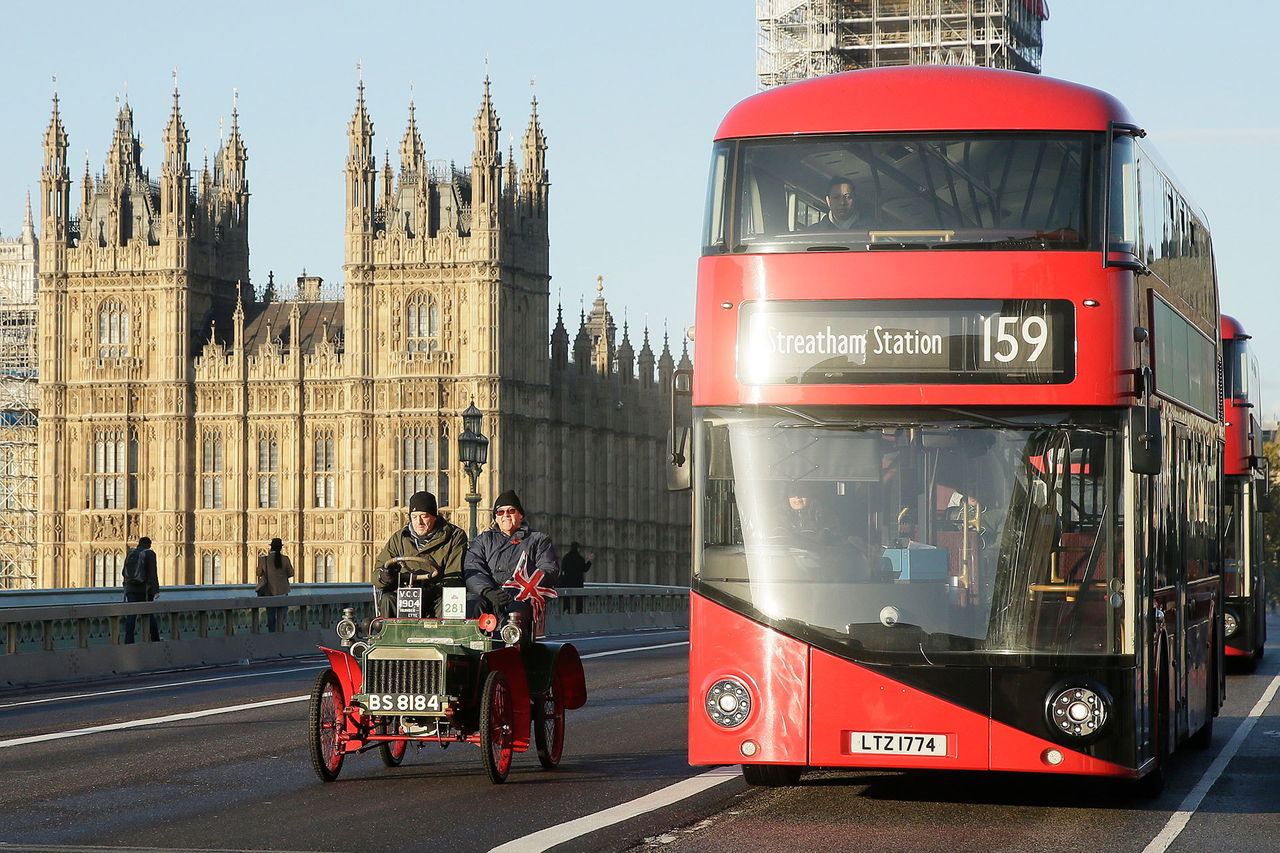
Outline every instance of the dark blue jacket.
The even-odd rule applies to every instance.
[[[546,575],[541,585],[554,586],[559,576],[559,560],[553,543],[546,534],[530,530],[527,523],[523,523],[510,537],[503,534],[496,526],[479,534],[470,544],[463,561],[463,572],[468,595],[469,609],[476,607],[483,611],[490,611],[488,602],[480,596],[485,590],[499,588],[514,575],[522,553],[528,551],[528,571],[530,575],[540,568]]]

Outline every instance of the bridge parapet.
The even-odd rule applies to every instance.
[[[0,687],[83,681],[126,674],[298,656],[312,652],[320,645],[336,646],[338,640],[333,629],[345,607],[353,607],[360,619],[367,620],[375,614],[369,586],[365,584],[327,585],[325,591],[306,591],[278,597],[226,594],[205,598],[170,598],[164,589],[158,601],[134,603],[116,602],[0,606]],[[688,588],[669,586],[616,584],[595,584],[585,588],[559,590],[559,597],[549,603],[546,620],[549,635],[573,632],[688,626]],[[281,607],[280,631],[267,632],[267,607]],[[137,643],[125,644],[125,619],[137,615]],[[148,619],[156,620],[162,640],[149,642]]]

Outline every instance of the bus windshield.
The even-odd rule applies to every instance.
[[[906,655],[915,660],[979,653],[1117,654],[1125,650],[1126,591],[1121,542],[1119,418],[1111,413],[890,412],[836,407],[797,410],[760,407],[705,409],[700,426],[705,500],[699,510],[703,544],[695,570],[695,588],[802,638],[855,655]]]
[[[753,139],[719,143],[712,171],[706,252],[774,252],[924,249],[1075,250],[1097,247],[1093,237],[1094,205],[1101,196],[1101,169],[1093,163],[1105,137],[1084,133],[991,133],[934,135],[887,134]]]

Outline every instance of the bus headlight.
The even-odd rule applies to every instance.
[[[1231,637],[1239,630],[1239,620],[1236,614],[1230,607],[1224,610],[1224,628],[1226,637]]]
[[[743,684],[733,679],[721,679],[712,685],[706,694],[705,709],[712,721],[718,725],[727,728],[733,728],[742,724],[750,713],[752,705],[751,696]]]
[[[1110,702],[1101,689],[1083,685],[1075,685],[1062,688],[1056,688],[1049,693],[1047,713],[1051,727],[1057,732],[1079,738],[1089,737],[1099,732],[1108,722]]]

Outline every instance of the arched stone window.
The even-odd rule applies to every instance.
[[[218,553],[205,552],[201,556],[201,584],[206,585],[223,584],[223,556]]]
[[[449,502],[449,448],[448,433],[443,423],[433,426],[425,424],[406,426],[401,433],[398,445],[398,458],[400,493],[397,497],[398,505],[407,506],[409,498],[414,492],[426,490],[434,494],[440,507],[446,506]]]
[[[274,430],[260,430],[258,441],[258,508],[280,508],[280,450],[278,438]]]
[[[439,309],[434,300],[426,293],[420,291],[411,296],[406,307],[406,349],[411,352],[433,352],[440,348],[440,331]]]
[[[335,557],[332,551],[322,550],[316,552],[314,556],[314,583],[328,583],[337,582]]]
[[[336,455],[333,429],[323,428],[315,431],[313,442],[313,466],[315,507],[322,508],[330,508],[336,506]]]
[[[123,582],[122,572],[124,557],[124,553],[117,551],[95,551],[92,556],[93,587],[108,587],[121,586]]]
[[[131,330],[129,312],[119,300],[109,298],[101,305],[98,316],[98,358],[127,357],[130,353]]]
[[[202,445],[202,508],[224,508],[224,443],[220,429],[205,429]]]
[[[96,509],[122,509],[133,506],[129,492],[129,475],[136,470],[136,444],[129,439],[124,430],[101,430],[95,432],[89,463],[89,507]]]

